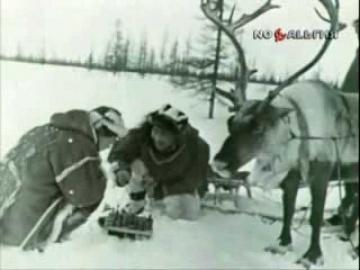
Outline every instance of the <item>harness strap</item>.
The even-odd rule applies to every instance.
[[[351,109],[350,105],[348,101],[344,95],[340,93],[339,95],[341,99],[347,113],[347,115],[341,115],[338,117],[344,117],[348,123],[349,127],[349,131],[350,135],[348,137],[349,140],[345,142],[347,143],[346,144],[352,143],[349,141],[354,138],[356,137],[356,128],[354,125],[354,120],[352,116]]]

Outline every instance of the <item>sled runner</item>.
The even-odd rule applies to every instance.
[[[245,214],[251,216],[258,216],[262,218],[267,219],[270,221],[276,221],[283,222],[283,207],[281,203],[273,200],[261,198],[245,196],[233,191],[223,189],[223,190],[216,193],[209,193],[202,199],[202,208],[213,211],[217,211],[223,214],[231,215],[240,214]],[[297,207],[295,211],[294,220],[296,222],[307,222],[309,215],[308,207]],[[331,230],[324,227],[324,233],[331,234],[339,233],[342,229],[342,225],[336,230]],[[334,213],[337,209],[326,209],[325,212],[329,216]]]
[[[222,178],[213,172],[208,181],[214,188],[214,192],[210,192],[202,199],[202,208],[210,210],[214,210],[224,214],[246,214],[252,216],[258,216],[273,221],[283,221],[283,207],[281,203],[268,199],[260,199],[255,196],[254,195],[249,182],[247,180],[249,172],[240,172],[231,179]],[[308,219],[307,207],[298,207],[295,211],[294,221],[301,222]],[[330,234],[342,232],[342,226],[331,232],[332,227],[328,229],[324,225],[324,233],[328,233]],[[338,211],[335,209],[326,209],[325,211],[328,216]],[[245,196],[239,192],[243,186],[245,189],[246,196]]]
[[[254,198],[250,198],[237,194],[221,193],[216,195],[211,193],[204,198],[202,202],[202,206],[204,209],[213,210],[217,211],[223,214],[244,214],[252,216],[257,216],[273,221],[283,221],[283,214],[282,205],[274,201],[264,201]],[[303,221],[304,209],[298,208],[295,215],[294,220],[297,221]],[[221,203],[214,204],[214,200],[221,201]],[[236,203],[234,202],[236,199]]]
[[[139,240],[148,239],[152,237],[153,233],[153,221],[152,217],[145,217],[124,213],[120,212],[114,209],[104,220],[101,225],[108,233],[110,235],[116,236],[123,239],[123,238],[135,240]]]

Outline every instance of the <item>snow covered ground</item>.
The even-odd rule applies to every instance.
[[[264,247],[276,240],[281,227],[281,223],[265,224],[260,218],[243,215],[225,215],[204,210],[202,218],[196,222],[172,221],[161,215],[159,211],[155,211],[154,237],[151,241],[141,242],[120,241],[105,234],[96,224],[96,216],[71,236],[71,241],[48,247],[44,253],[34,252],[23,253],[14,248],[0,247],[0,269],[176,269],[295,269],[299,267],[293,262],[306,251],[309,241],[310,228],[307,224],[301,227],[300,234],[294,232],[295,252],[285,256],[276,256],[263,252]],[[142,119],[143,115],[165,103],[171,103],[188,113],[193,124],[201,130],[201,135],[212,145],[212,155],[216,153],[226,135],[226,119],[228,115],[226,108],[218,106],[215,120],[206,119],[207,109],[201,96],[194,96],[192,92],[175,90],[166,80],[161,80],[156,76],[143,78],[136,75],[119,75],[115,77],[109,73],[89,71],[81,69],[1,62],[1,108],[0,153],[1,157],[16,143],[20,136],[35,125],[46,123],[53,112],[76,108],[81,109],[89,109],[101,105],[115,106],[123,112],[128,128],[137,125]],[[325,269],[358,269],[359,261],[353,261],[348,254],[349,244],[339,242],[335,237],[323,236],[323,246],[326,262]],[[279,200],[279,192],[275,191],[265,194],[257,191],[258,198]],[[107,195],[108,200],[123,196],[123,189],[109,189]],[[298,203],[306,206],[310,203],[307,190],[301,190]],[[328,207],[334,207],[337,203],[338,193],[333,190],[328,201]],[[253,94],[262,95],[264,86],[252,86]]]

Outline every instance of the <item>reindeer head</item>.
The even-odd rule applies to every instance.
[[[236,38],[235,31],[267,12],[280,6],[272,4],[272,0],[268,0],[265,4],[252,14],[246,14],[234,22],[233,19],[235,8],[231,11],[230,19],[226,21],[221,21],[217,16],[217,7],[212,5],[211,0],[202,0],[201,7],[206,17],[223,30],[232,42],[238,54],[238,63],[239,65],[235,90],[230,93],[217,88],[217,93],[230,100],[234,105],[230,110],[235,113],[228,120],[229,135],[225,140],[221,149],[215,157],[213,167],[217,172],[226,177],[230,177],[240,167],[259,155],[271,151],[278,146],[284,144],[288,139],[288,132],[285,132],[284,125],[284,121],[280,121],[292,111],[288,108],[281,108],[273,106],[272,102],[279,94],[283,90],[295,82],[301,76],[315,65],[323,56],[331,43],[331,39],[325,40],[324,44],[314,59],[282,83],[274,90],[270,92],[266,99],[262,100],[246,100],[246,92],[250,76],[255,72],[248,69],[243,48]],[[331,31],[338,31],[342,30],[347,26],[343,24],[339,25],[338,17],[339,5],[339,1],[335,0],[335,4],[330,0],[319,0],[321,4],[325,7],[330,19],[326,19],[316,10],[321,19],[325,20],[331,24]]]
[[[216,154],[213,166],[216,171],[225,177],[229,177],[236,172],[238,168],[249,162],[254,158],[265,152],[270,152],[276,150],[277,146],[286,144],[289,140],[289,133],[288,124],[286,118],[293,110],[290,108],[281,108],[269,105],[259,112],[255,112],[262,105],[262,101],[256,100],[246,101],[240,110],[228,119],[228,129],[229,135],[225,140],[220,151]],[[279,121],[283,119],[285,121]]]

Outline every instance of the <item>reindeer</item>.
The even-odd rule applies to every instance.
[[[229,135],[216,155],[212,167],[217,173],[225,178],[231,178],[240,167],[255,159],[254,168],[249,177],[249,182],[268,188],[280,186],[283,190],[283,228],[276,244],[266,248],[266,251],[284,254],[292,250],[291,226],[294,214],[297,194],[302,180],[308,184],[311,190],[312,202],[310,222],[312,229],[311,243],[309,249],[297,263],[309,268],[313,265],[324,263],[320,240],[328,183],[334,176],[349,180],[358,181],[359,129],[358,113],[359,109],[358,94],[344,94],[335,90],[324,82],[314,80],[298,81],[299,77],[312,68],[324,55],[331,43],[330,39],[326,40],[314,59],[282,83],[263,100],[246,100],[246,90],[252,72],[247,66],[244,50],[235,35],[235,31],[269,11],[280,7],[269,0],[260,9],[249,15],[245,15],[233,22],[234,8],[228,21],[220,21],[217,16],[217,7],[209,0],[202,0],[201,8],[206,17],[223,30],[233,43],[238,54],[239,73],[235,88],[231,93],[218,89],[218,93],[229,99],[235,105],[230,109],[234,113],[228,120]],[[332,31],[344,29],[345,25],[339,23],[339,13],[340,5],[338,0],[319,0],[327,11]]]

